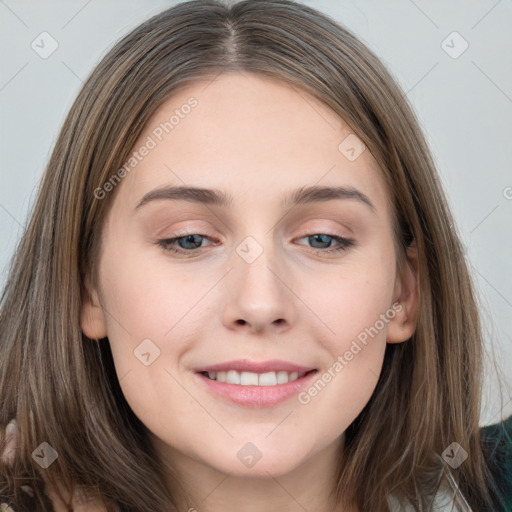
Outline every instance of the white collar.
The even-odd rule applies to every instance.
[[[447,479],[439,487],[426,512],[473,512],[454,480],[449,471],[445,472]],[[414,512],[414,508],[410,505],[401,506],[398,500],[391,494],[388,498],[388,503],[392,512]]]

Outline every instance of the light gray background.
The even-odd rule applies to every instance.
[[[481,420],[482,425],[492,423],[512,413],[512,238],[512,128],[512,5],[511,1],[457,0],[397,0],[389,1],[305,0],[304,3],[330,15],[356,33],[384,62],[399,82],[420,118],[435,158],[471,262],[483,315],[488,352],[498,363],[498,369],[489,359]],[[121,36],[147,18],[176,3],[168,0],[71,0],[0,0],[0,109],[1,114],[0,151],[0,290],[4,287],[9,263],[35,197],[37,186],[63,120],[75,97],[82,82],[99,60]],[[58,50],[44,60],[30,46],[44,30],[58,42]],[[457,58],[451,58],[441,44],[452,46],[451,53],[461,50],[463,41],[448,35],[456,30],[470,46]],[[500,387],[497,377],[501,371],[503,380]]]

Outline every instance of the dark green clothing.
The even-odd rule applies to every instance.
[[[504,498],[505,506],[500,512],[512,512],[512,415],[509,418],[502,422],[487,426],[482,428],[482,435],[484,442],[484,446],[485,454],[495,482],[500,492]]]

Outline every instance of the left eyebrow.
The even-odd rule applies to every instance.
[[[347,186],[331,187],[309,186],[311,187],[302,187],[294,191],[282,201],[281,205],[284,207],[293,206],[301,204],[316,203],[334,200],[339,200],[354,199],[366,205],[371,209],[373,213],[377,213],[373,204],[367,196],[356,188]]]
[[[137,209],[150,202],[163,199],[170,200],[179,200],[215,206],[226,207],[231,207],[233,203],[233,197],[218,189],[209,189],[198,187],[181,186],[177,187],[168,187],[155,189],[145,194],[136,207]],[[310,186],[297,189],[288,194],[281,202],[281,207],[289,207],[302,204],[318,203],[335,200],[344,200],[353,199],[367,205],[375,214],[376,210],[373,204],[367,196],[356,188],[347,186],[335,187],[330,187]]]

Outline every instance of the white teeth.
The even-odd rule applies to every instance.
[[[240,384],[243,385],[258,385],[258,375],[257,373],[247,372],[241,372],[240,375]]]
[[[279,384],[285,384],[294,381],[303,376],[305,373],[299,375],[298,372],[275,371],[258,374],[253,372],[240,372],[233,370],[227,370],[229,371],[207,372],[210,379],[231,384],[246,385],[272,386]]]
[[[269,386],[276,385],[278,381],[277,380],[276,372],[268,372],[259,375],[258,384],[261,386]]]
[[[280,384],[288,382],[288,373],[285,371],[280,371],[278,372],[277,373],[277,383]]]
[[[241,378],[240,374],[236,371],[232,370],[228,370],[226,374],[226,378],[225,382],[232,384],[240,384],[241,382]]]

